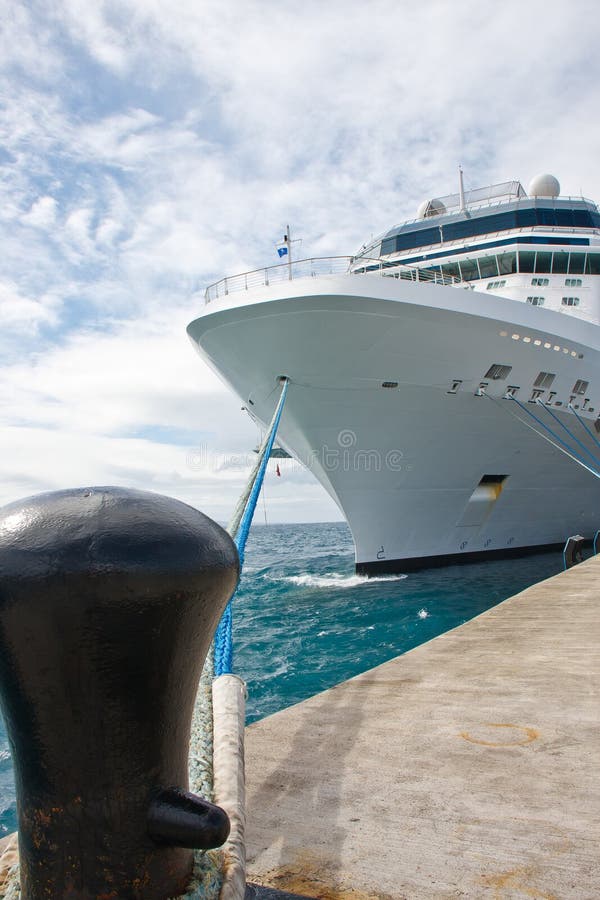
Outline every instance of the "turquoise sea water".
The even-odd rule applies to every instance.
[[[516,560],[449,567],[408,574],[369,579],[354,574],[353,549],[349,531],[343,522],[334,524],[255,526],[251,532],[246,553],[246,565],[234,607],[234,669],[248,681],[248,722],[254,721],[394,657],[470,619],[509,596],[562,569],[562,554],[541,554]],[[12,763],[6,734],[0,723],[0,834],[16,828]]]

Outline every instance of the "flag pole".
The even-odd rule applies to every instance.
[[[292,281],[292,246],[289,223],[286,228],[285,240],[288,251],[288,262],[289,280]]]

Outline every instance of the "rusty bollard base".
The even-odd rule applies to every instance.
[[[236,547],[222,528],[190,506],[153,493],[102,486],[40,495],[0,508],[0,695],[15,764],[22,892],[27,900],[58,898],[118,900],[161,900],[184,892],[193,866],[193,848],[219,846],[226,838],[230,826],[224,811],[188,792],[187,759],[192,710],[199,677],[218,620],[237,583],[239,571]]]

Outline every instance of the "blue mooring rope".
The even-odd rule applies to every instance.
[[[542,407],[555,420],[592,460],[595,466],[600,466],[600,460],[597,459],[573,433],[564,422],[561,421],[558,417],[547,405],[538,400],[537,405]],[[572,410],[573,414],[576,411]]]
[[[569,404],[569,407],[573,413],[584,429],[591,438],[598,448],[600,448],[600,443],[587,426],[583,419],[579,415],[571,404]]]
[[[235,539],[240,561],[240,569],[243,565],[246,543],[258,499],[265,475],[281,417],[290,381],[286,378],[282,383],[282,389],[278,404],[264,449],[264,453],[251,490]],[[232,616],[232,601],[230,601],[221,619],[215,635],[214,644],[214,664],[215,676],[232,673],[233,665]]]
[[[553,429],[552,429],[515,397],[510,397],[521,409],[524,412],[537,422],[545,431],[552,435],[557,442],[563,447],[567,454],[592,474],[596,477],[600,477],[600,473],[596,469],[592,469],[589,464],[579,456],[573,448],[559,437]]]

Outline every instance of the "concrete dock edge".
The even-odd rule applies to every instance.
[[[600,559],[593,558],[507,600],[469,622],[389,662],[247,728],[246,742],[248,813],[247,842],[249,881],[267,888],[322,900],[412,900],[463,897],[595,900],[600,896],[600,867],[597,862],[600,831]]]

